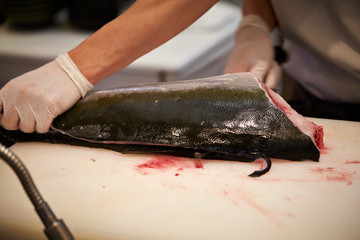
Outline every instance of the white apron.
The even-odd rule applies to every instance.
[[[279,28],[285,39],[284,48],[289,54],[289,59],[283,66],[286,72],[294,78],[308,91],[320,99],[333,102],[360,103],[360,0],[272,0],[273,5],[279,22]]]

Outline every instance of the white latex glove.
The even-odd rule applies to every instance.
[[[87,93],[93,86],[81,73],[71,59],[67,54],[63,54],[53,61],[46,64],[35,70],[26,73],[8,82],[0,91],[0,123],[6,130],[15,130],[19,129],[24,132],[30,133],[35,131],[39,133],[44,133],[48,131],[53,119],[73,106],[79,99]]]
[[[223,73],[251,72],[256,77],[263,82],[270,88],[277,88],[281,79],[281,69],[274,60],[274,50],[268,26],[262,18],[256,15],[247,15],[242,20],[235,36],[235,46],[230,56],[226,67]]]

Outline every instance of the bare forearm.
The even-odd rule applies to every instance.
[[[259,16],[263,18],[271,30],[277,25],[277,21],[276,16],[271,3],[271,0],[244,0],[242,7],[243,16],[254,14]]]
[[[131,8],[114,20],[103,27],[87,39],[77,47],[68,53],[83,74],[90,82],[94,84],[115,72],[125,67],[139,57],[159,46],[179,33],[190,25],[218,1],[212,0],[165,0],[161,1],[157,0],[137,0]]]

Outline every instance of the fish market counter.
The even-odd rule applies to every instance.
[[[246,176],[261,166],[260,162],[249,163],[207,160],[199,160],[164,156],[124,154],[108,150],[40,143],[18,143],[10,148],[24,161],[43,196],[58,217],[64,220],[76,239],[161,239],[172,240],[195,239],[199,240],[224,239],[344,239],[351,240],[360,239],[360,122],[341,121],[321,119],[312,119],[315,123],[324,127],[324,136],[325,148],[321,153],[320,162],[294,162],[274,159],[270,172],[259,178],[253,178]],[[15,174],[2,160],[0,166],[0,239],[46,239],[42,224]]]

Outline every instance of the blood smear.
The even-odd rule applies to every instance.
[[[329,148],[324,148],[326,147],[320,149],[319,148],[320,152],[321,155],[328,154],[328,152]]]
[[[140,168],[144,168],[161,169],[165,169],[177,167],[179,166],[179,160],[173,157],[165,156],[157,156],[153,158],[145,163],[141,164],[136,167]]]
[[[177,171],[181,171],[185,168],[204,168],[202,162],[198,160],[189,161],[188,159],[179,158],[179,157],[168,156],[158,155],[160,156],[155,156],[148,161],[142,164],[137,165],[138,168],[142,169],[146,168],[162,170],[172,169],[176,169]]]
[[[360,164],[360,161],[347,161],[344,163],[349,164]]]
[[[335,170],[335,169],[331,167],[323,168],[317,167],[319,168],[311,169],[311,170],[313,173],[317,173],[321,174],[324,179],[324,180],[334,182],[344,182],[348,185],[350,185],[352,184],[352,180],[356,173],[355,171],[348,172]]]
[[[201,164],[203,163],[198,160],[194,160],[196,161],[194,163],[196,168],[204,168],[203,164]]]

